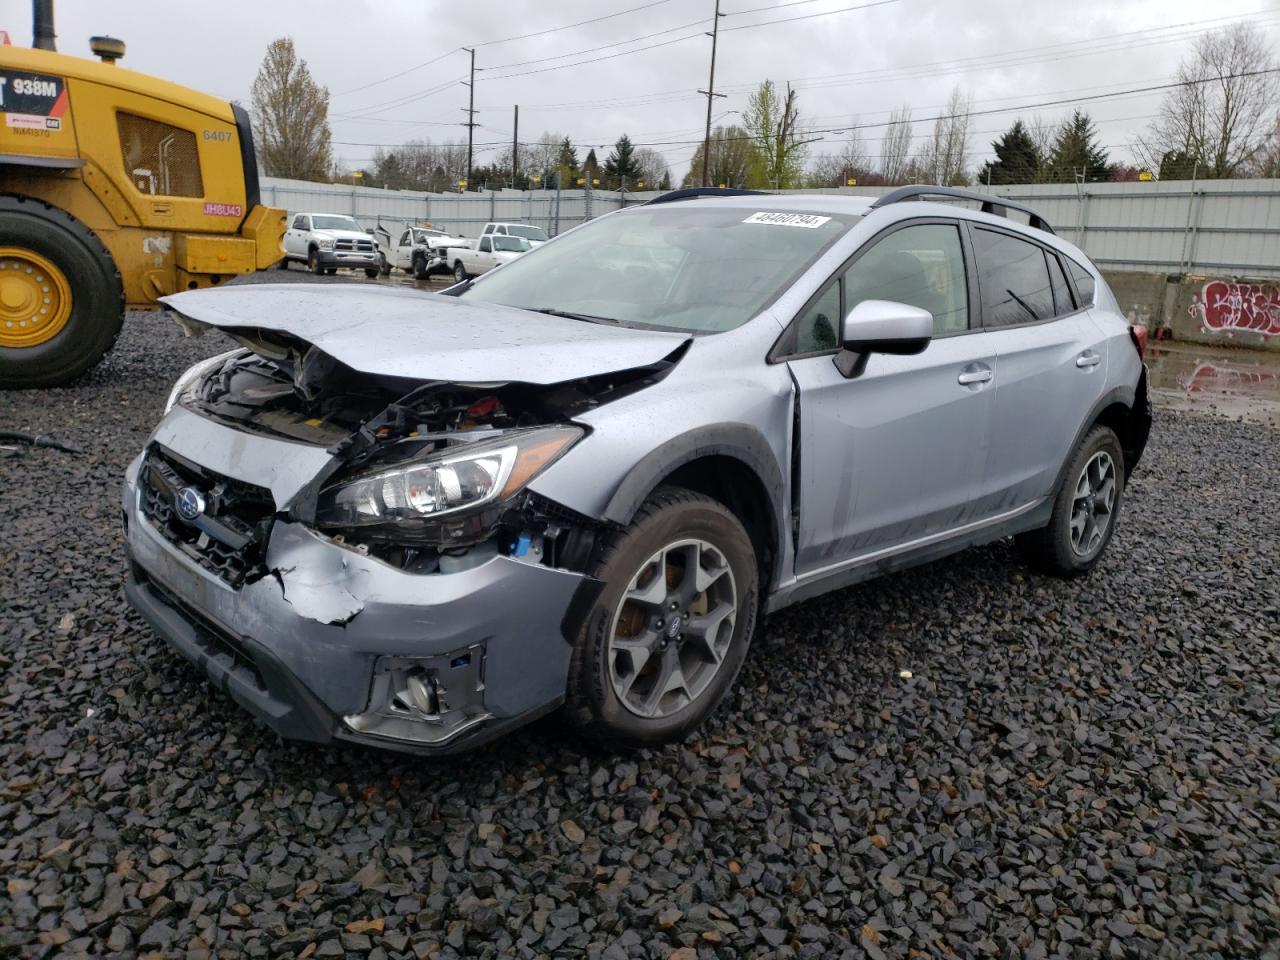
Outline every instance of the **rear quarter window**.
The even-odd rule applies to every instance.
[[[1093,306],[1096,296],[1096,282],[1093,275],[1086,269],[1075,261],[1068,258],[1067,260],[1079,297],[1082,306]]]

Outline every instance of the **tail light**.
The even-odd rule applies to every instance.
[[[1142,324],[1132,324],[1129,328],[1130,336],[1136,347],[1140,357],[1145,357],[1148,340],[1148,328]]]

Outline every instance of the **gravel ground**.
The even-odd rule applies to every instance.
[[[170,383],[188,363],[224,348],[219,340],[180,341],[171,322],[135,314],[110,358],[73,389],[0,395],[0,428],[43,432],[83,447],[83,456],[33,448],[0,462],[0,866],[0,956],[70,955],[395,957],[524,956],[659,957],[1276,956],[1280,937],[1280,621],[1279,434],[1264,427],[1181,413],[1161,416],[1106,561],[1090,579],[1070,584],[1027,574],[1003,543],[810,602],[766,620],[735,694],[696,740],[663,750],[611,756],[583,746],[551,719],[467,758],[432,763],[372,751],[287,744],[267,734],[152,635],[124,603],[117,499],[122,471],[157,419]]]

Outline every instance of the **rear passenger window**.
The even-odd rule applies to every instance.
[[[189,197],[204,196],[195,134],[190,131],[127,113],[117,115],[118,128],[125,169],[136,189],[143,194]]]
[[[979,277],[985,326],[1001,326],[1048,320],[1054,316],[1054,303],[1045,256],[1040,246],[1003,233],[975,228],[972,232]]]
[[[844,277],[844,310],[846,314],[862,301],[872,299],[900,302],[927,310],[933,315],[935,336],[966,330],[969,325],[968,295],[963,255],[957,226],[947,224],[917,224],[894,231],[874,245],[849,268]]]
[[[1073,312],[1075,308],[1065,275],[1058,257],[1046,250],[1045,254],[1048,262],[1053,296],[1055,307],[1055,315],[1060,316]]]
[[[1067,259],[1082,306],[1091,306],[1095,301],[1096,285],[1093,275],[1075,261]]]

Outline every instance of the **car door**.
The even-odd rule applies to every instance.
[[[1106,387],[1106,336],[1069,287],[1059,253],[1019,233],[971,223],[970,232],[977,267],[983,323],[994,346],[1001,373],[995,385],[990,451],[981,502],[997,510],[1016,508],[1050,494],[1079,431]]]
[[[412,229],[406,229],[401,235],[398,241],[395,254],[395,266],[405,269],[409,268],[412,264],[413,243],[414,239]]]
[[[970,259],[958,222],[930,219],[904,222],[873,238],[808,306],[792,327],[788,362],[797,390],[799,446],[797,505],[799,526],[796,574],[800,576],[938,535],[979,519],[971,504],[983,476],[997,362],[990,336],[978,328]],[[930,310],[934,317],[934,338],[924,352],[914,356],[871,355],[862,374],[848,380],[833,363],[841,317],[864,299],[893,300]]]
[[[286,231],[284,242],[285,250],[288,255],[296,257],[305,257],[307,250],[307,239],[309,232],[309,217],[303,214],[299,214],[294,217],[289,230]]]
[[[480,274],[490,269],[496,263],[492,250],[492,240],[490,236],[482,236],[478,242],[477,250],[472,256],[474,267],[471,273]]]

